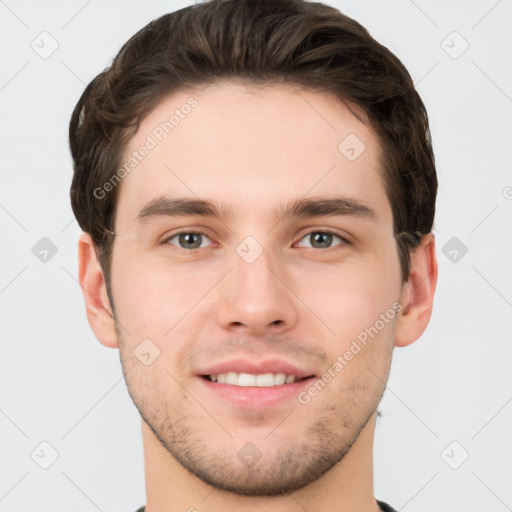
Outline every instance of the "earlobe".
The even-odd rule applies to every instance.
[[[82,290],[84,298],[88,322],[96,337],[102,344],[110,348],[118,348],[118,343],[113,314],[106,290],[106,285],[102,270],[97,257],[95,246],[90,235],[84,232],[80,236],[78,244],[79,268],[79,280]]]
[[[411,270],[408,282],[403,285],[401,303],[403,308],[397,320],[395,331],[395,346],[401,347],[409,345],[418,339],[424,332],[430,320],[433,306],[433,300],[437,282],[438,272],[434,234],[431,233],[422,237],[420,244],[411,255]]]

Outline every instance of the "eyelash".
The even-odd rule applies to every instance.
[[[300,241],[309,236],[316,233],[333,235],[339,238],[343,242],[335,246],[325,248],[321,248],[307,247],[305,248],[313,249],[318,251],[321,250],[325,251],[334,250],[338,247],[341,247],[346,245],[350,245],[350,242],[344,237],[336,231],[331,229],[329,230],[320,230],[316,229],[308,232],[302,236],[299,240]],[[185,234],[194,234],[203,236],[209,239],[211,238],[207,234],[200,231],[190,231],[185,230],[176,232],[162,240],[161,245],[173,245],[174,248],[188,253],[196,251],[200,249],[205,249],[202,247],[191,249],[186,249],[169,243],[170,240],[180,235]]]

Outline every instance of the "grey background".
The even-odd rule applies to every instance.
[[[437,510],[501,512],[512,508],[512,435],[511,309],[512,305],[512,175],[511,171],[512,109],[512,2],[508,0],[451,1],[401,0],[385,1],[328,1],[366,26],[375,38],[390,48],[408,68],[429,111],[440,184],[435,229],[438,247],[439,281],[431,324],[421,339],[408,348],[396,349],[389,384],[380,407],[384,416],[378,421],[375,444],[375,493],[400,510],[422,512]],[[86,320],[82,295],[77,280],[77,240],[80,232],[70,208],[69,189],[72,172],[66,132],[71,112],[86,84],[108,64],[127,38],[152,19],[191,2],[60,1],[0,1],[1,64],[0,105],[2,113],[0,219],[3,263],[0,269],[1,350],[0,369],[0,511],[133,511],[145,502],[143,457],[139,416],[126,391],[117,350],[106,349],[95,338]],[[57,252],[40,253],[43,236],[51,240]],[[40,466],[51,462],[51,448],[41,442],[49,443],[59,456],[46,470]],[[44,59],[39,54],[51,50],[52,38],[59,44],[55,52]]]

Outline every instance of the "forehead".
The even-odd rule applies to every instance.
[[[236,82],[224,82],[209,86],[202,90],[179,91],[168,96],[142,121],[137,132],[130,141],[121,164],[126,171],[120,185],[116,222],[135,222],[137,215],[146,204],[159,197],[195,197],[212,201],[231,212],[264,215],[272,208],[303,197],[345,197],[369,203],[385,217],[391,215],[380,173],[381,148],[376,135],[359,114],[330,94],[288,84],[257,86]]]

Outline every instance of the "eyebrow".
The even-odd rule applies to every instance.
[[[377,216],[376,212],[365,203],[354,199],[341,197],[333,198],[308,198],[291,201],[275,212],[283,218],[306,218],[324,216],[347,216],[375,220]],[[143,223],[155,217],[167,217],[198,216],[228,219],[231,210],[223,205],[219,208],[212,202],[196,198],[174,198],[162,196],[151,201],[142,208],[136,218],[138,222]]]

